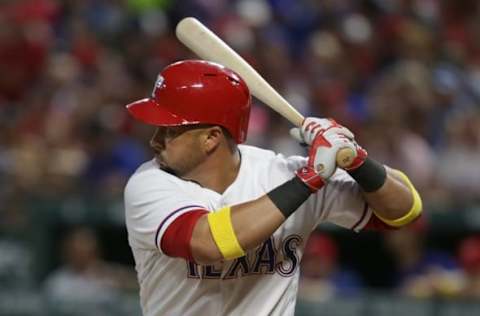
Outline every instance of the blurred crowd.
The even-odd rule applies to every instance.
[[[1,268],[22,261],[27,267],[36,257],[40,281],[44,280],[52,267],[50,256],[61,256],[51,244],[58,235],[40,227],[41,223],[54,224],[103,223],[123,227],[122,190],[128,177],[140,163],[151,158],[148,141],[153,129],[133,122],[126,116],[125,104],[149,95],[158,71],[171,62],[194,57],[174,36],[174,26],[184,16],[195,16],[210,27],[246,59],[303,114],[334,118],[354,131],[359,142],[374,158],[407,172],[423,197],[426,212],[452,212],[480,204],[480,4],[474,0],[301,0],[184,0],[3,0],[0,5],[0,275],[13,276]],[[304,149],[288,136],[289,122],[254,100],[247,143],[289,154],[304,154]],[[477,281],[469,285],[470,293],[480,297],[480,263],[478,257],[478,236],[458,244],[458,251],[448,259],[432,258],[440,268],[453,272],[445,276],[454,288],[447,293],[466,291],[465,279]],[[398,289],[418,293],[429,292],[428,276],[437,272],[415,266],[416,258],[404,258],[405,262],[399,259]],[[328,267],[338,260],[335,244],[323,238],[311,254],[327,252],[330,258],[323,271],[311,272],[313,279],[329,274]],[[347,270],[334,275],[343,292],[353,293],[363,286],[361,278]],[[386,243],[408,248],[408,234],[403,237],[385,237]],[[48,282],[49,288],[66,276],[58,273]],[[424,278],[416,283],[405,279],[416,272]],[[402,250],[397,250],[391,256],[402,256]],[[18,278],[30,279],[21,273]]]
[[[416,299],[480,299],[480,235],[468,237],[460,242],[457,252],[453,253],[433,248],[428,248],[426,244],[427,224],[422,220],[408,228],[385,233],[382,247],[387,255],[391,257],[393,265],[389,270],[390,275],[384,276],[393,294]],[[301,280],[299,288],[299,299],[307,301],[326,301],[336,298],[351,298],[361,295],[369,285],[361,273],[341,261],[341,250],[336,240],[324,232],[315,232],[308,241],[302,261]]]

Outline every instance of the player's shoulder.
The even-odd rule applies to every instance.
[[[130,175],[129,182],[134,181],[139,178],[144,178],[155,177],[164,173],[158,166],[154,158],[150,160],[145,162],[139,166],[131,176]]]
[[[239,149],[242,155],[242,160],[244,156],[247,161],[263,166],[267,165],[271,166],[275,166],[291,170],[295,170],[305,165],[306,163],[306,158],[304,157],[295,155],[291,156],[286,156],[281,153],[277,153],[271,150],[249,145],[239,145]]]
[[[274,151],[257,147],[255,146],[242,144],[238,146],[240,152],[243,158],[259,159],[260,158],[264,160],[274,159],[276,155]]]
[[[160,169],[160,168],[153,158],[152,160],[146,162],[139,166],[133,174],[129,178],[125,187],[125,194],[132,192],[137,192],[140,190],[147,190],[153,187],[164,187],[166,188],[178,185],[176,177]]]

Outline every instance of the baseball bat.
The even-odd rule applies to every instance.
[[[201,58],[221,64],[233,70],[241,76],[246,83],[250,90],[251,94],[299,128],[302,124],[304,117],[268,83],[260,74],[237,53],[215,34],[194,17],[188,17],[181,20],[176,27],[176,36],[182,43]],[[354,151],[348,148],[342,148],[337,153],[336,162],[341,167],[348,167],[352,162],[356,155]]]

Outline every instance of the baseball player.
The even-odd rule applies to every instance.
[[[354,136],[348,129],[329,119],[307,118],[301,128],[293,130],[292,135],[309,146],[308,157],[285,157],[268,150],[242,144],[246,137],[251,99],[247,85],[237,74],[217,64],[196,60],[186,60],[169,65],[159,74],[151,97],[126,105],[129,112],[135,119],[158,127],[150,142],[156,158],[141,165],[128,181],[125,191],[126,222],[139,280],[141,304],[144,315],[294,315],[300,263],[306,239],[320,222],[328,221],[356,232],[366,228],[387,229],[406,225],[420,215],[422,207],[420,197],[406,176],[375,161],[354,141]],[[356,158],[345,171],[336,167],[336,152],[345,147],[355,150]]]

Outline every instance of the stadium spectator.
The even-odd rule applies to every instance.
[[[425,246],[425,235],[428,228],[426,221],[422,218],[413,224],[411,227],[385,233],[385,240],[387,248],[393,256],[396,265],[395,278],[395,291],[404,295],[419,298],[448,297],[454,297],[460,295],[462,284],[461,272],[460,268],[456,262],[455,257],[447,252],[430,249]]]
[[[45,294],[50,312],[56,315],[85,315],[89,314],[104,315],[123,314],[120,304],[121,296],[120,290],[128,290],[135,289],[136,285],[135,275],[124,267],[106,262],[101,257],[97,238],[94,232],[87,228],[78,228],[71,231],[65,239],[62,246],[63,254],[63,264],[49,275],[45,282]]]
[[[352,297],[361,293],[363,288],[363,284],[360,277],[356,273],[341,266],[339,260],[339,251],[338,247],[333,239],[324,233],[313,233],[307,242],[301,264],[301,280],[298,293],[299,300],[308,301],[327,301],[333,298],[341,298]]]
[[[466,238],[460,242],[458,257],[464,274],[464,285],[461,293],[463,297],[474,299],[480,299],[480,236],[475,235]]]

